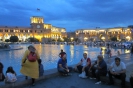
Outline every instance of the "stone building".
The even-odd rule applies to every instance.
[[[123,39],[129,41],[133,39],[133,35],[132,28],[126,27],[128,28],[121,27],[117,27],[119,28],[105,28],[101,29],[103,28],[89,29],[79,29],[75,31],[76,37],[76,38],[80,39],[81,42],[94,41],[102,41],[100,40],[105,41],[111,41],[109,40],[113,37],[114,37],[118,38],[116,39],[120,41]]]
[[[29,19],[31,20],[30,25],[32,26],[28,27],[17,27],[19,26],[14,27],[4,26],[0,26],[0,40],[5,41],[5,40],[10,38],[10,36],[18,36],[18,37],[20,41],[24,41],[29,38],[32,37],[39,39],[40,42],[46,42],[53,39],[56,40],[60,38],[61,40],[63,37],[67,37],[66,29],[64,28],[52,26],[52,24],[45,24],[44,19],[43,17],[39,16],[34,16]]]

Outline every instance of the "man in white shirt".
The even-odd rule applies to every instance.
[[[81,78],[87,78],[89,69],[91,65],[91,61],[90,58],[87,57],[87,53],[85,53],[84,52],[83,57],[77,65],[76,64],[75,70],[76,70],[80,71],[78,72],[81,73],[85,71],[86,75],[85,73],[86,76]],[[80,75],[81,75],[82,74],[80,74]]]
[[[122,88],[125,88],[125,84],[126,72],[126,66],[122,61],[121,62],[119,57],[118,57],[116,57],[115,60],[116,61],[112,63],[109,70],[109,77],[110,83],[108,84],[113,85],[114,83],[112,76],[114,76],[116,78],[120,79],[122,81],[121,84]]]

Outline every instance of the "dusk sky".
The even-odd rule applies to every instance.
[[[44,18],[44,22],[50,24],[54,25],[53,26],[66,28],[67,31],[74,31],[78,29],[89,28],[94,28],[98,27],[102,28],[117,27],[126,27],[129,25],[133,25],[133,0],[1,0],[0,3],[0,26],[15,26],[30,27],[30,17],[33,16],[43,16]],[[37,8],[41,9],[39,10],[41,11],[37,11]]]

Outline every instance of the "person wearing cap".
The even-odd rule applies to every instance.
[[[30,45],[29,47],[28,45],[28,48],[25,52],[22,59],[21,63],[22,67],[20,71],[20,72],[26,76],[26,80],[28,76],[29,77],[32,78],[32,84],[34,87],[35,83],[34,85],[35,82],[35,79],[39,78],[39,68],[37,67],[39,67],[38,63],[38,59],[40,59],[40,57],[37,51],[34,46]],[[31,62],[28,58],[28,57],[30,54],[31,53],[36,56],[36,60]]]
[[[125,84],[126,72],[126,67],[125,63],[121,61],[119,57],[116,57],[115,60],[111,65],[109,69],[109,73],[108,71],[109,77],[109,81],[110,79],[109,85],[113,85],[114,84],[113,77],[112,79],[113,75],[116,79],[117,78],[121,80],[121,84],[122,88],[125,88]]]
[[[62,74],[63,75],[69,75],[71,74],[67,74],[72,71],[72,67],[68,67],[67,64],[66,54],[65,53],[62,57],[62,58],[59,59],[57,64],[57,68],[58,72]]]
[[[62,58],[64,54],[66,54],[61,48],[61,52],[59,53],[59,57],[61,57]]]

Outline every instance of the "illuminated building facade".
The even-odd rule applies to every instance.
[[[76,35],[77,38],[80,39],[81,42],[94,41],[98,41],[102,40],[105,41],[109,41],[112,37],[116,37],[118,39],[116,40],[122,41],[120,40],[125,40],[129,41],[133,39],[133,33],[132,29],[127,27],[128,28],[119,27],[121,28],[107,28],[103,29],[99,28],[93,29],[80,29],[75,31]]]
[[[29,38],[32,37],[39,39],[39,41],[44,42],[46,42],[53,39],[56,40],[60,38],[61,40],[63,37],[67,37],[66,30],[65,28],[55,27],[50,24],[45,24],[44,22],[44,18],[39,16],[34,16],[30,18],[31,22],[30,25],[32,26],[28,27],[19,27],[15,26],[17,27],[0,26],[0,40],[5,41],[5,40],[10,38],[10,36],[18,36],[18,37],[20,41],[24,41]]]

